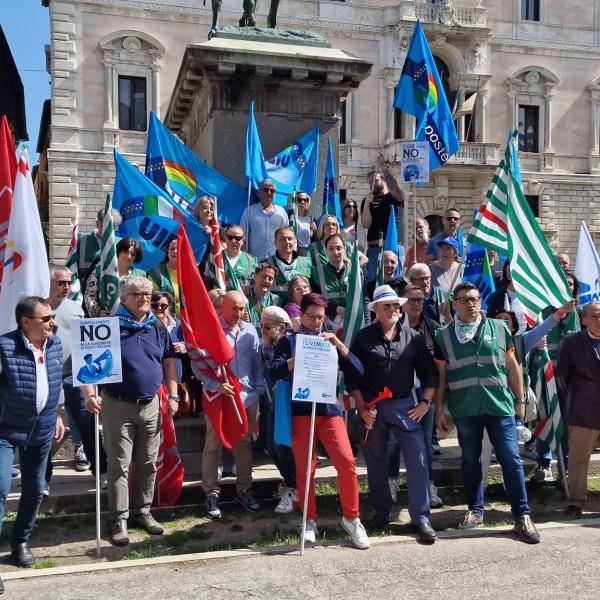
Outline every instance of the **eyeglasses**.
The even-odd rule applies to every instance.
[[[67,287],[73,284],[71,280],[54,280],[54,283],[61,287]]]
[[[261,321],[260,325],[261,329],[266,329],[264,330],[270,331],[279,327],[282,323],[275,324],[267,323],[262,323]]]
[[[230,241],[235,241],[239,242],[243,240],[244,238],[244,236],[227,235],[227,239]]]
[[[310,202],[310,198],[306,197],[300,197],[296,200],[300,203],[308,203]]]
[[[166,310],[169,306],[169,304],[167,303],[160,303],[156,302],[158,303],[151,303],[151,308],[155,310]]]
[[[423,276],[425,277],[413,277],[412,276],[411,281],[430,281],[432,277],[428,276]]]
[[[303,313],[303,315],[307,318],[311,320],[324,320],[325,316],[324,314],[317,314]]]
[[[52,320],[54,321],[56,318],[56,314],[51,314],[43,317],[33,316],[28,316],[28,318],[35,319],[36,319],[43,323],[47,323]]]
[[[134,292],[130,294],[128,294],[133,296],[137,299],[141,299],[150,300],[151,296],[151,293],[138,292]]]
[[[275,189],[273,188],[261,188],[261,192],[269,194],[275,194]]]
[[[473,304],[473,305],[477,304],[480,300],[479,296],[475,297],[471,296],[472,297],[464,296],[466,297],[455,298],[454,300],[465,306],[469,304]]]
[[[424,298],[407,298],[407,302],[412,305],[422,304],[424,302]]]
[[[457,222],[461,219],[458,217],[446,217],[444,218],[448,221],[454,222],[455,221]]]
[[[382,305],[382,306],[384,310],[389,310],[391,309],[396,311],[401,309],[401,304],[397,303],[386,303]]]

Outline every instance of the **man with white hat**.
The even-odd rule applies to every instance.
[[[407,475],[409,514],[421,542],[431,544],[435,542],[436,534],[429,522],[429,477],[425,460],[425,446],[420,422],[430,409],[438,380],[437,368],[421,336],[415,331],[400,322],[401,307],[408,299],[399,297],[389,285],[383,285],[375,289],[373,299],[367,307],[376,313],[377,322],[358,332],[351,351],[364,365],[364,375],[359,378],[348,377],[347,385],[355,399],[358,410],[367,428],[371,427],[364,453],[368,471],[369,497],[375,512],[371,526],[377,529],[389,523],[392,500],[388,482],[387,467],[388,440],[391,433],[396,437],[406,464]],[[376,415],[365,405],[380,395],[387,386],[392,396],[376,402]],[[415,374],[423,388],[423,400],[419,403],[414,395]]]

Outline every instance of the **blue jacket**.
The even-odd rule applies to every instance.
[[[53,437],[56,423],[57,407],[62,387],[63,357],[60,339],[55,335],[48,339],[46,345],[46,366],[48,377],[49,391],[47,403],[38,415],[36,404],[36,367],[32,351],[27,348],[20,330],[15,330],[0,337],[0,361],[3,369],[0,375],[0,438],[6,439],[15,444],[37,446],[44,445]]]

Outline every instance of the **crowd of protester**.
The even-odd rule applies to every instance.
[[[315,542],[319,533],[314,481],[316,450],[306,480],[311,404],[290,401],[296,334],[324,336],[335,348],[347,391],[356,405],[350,411],[362,428],[349,428],[342,403],[316,405],[315,437],[336,469],[343,527],[356,548],[369,548],[368,531],[386,526],[396,499],[401,456],[406,467],[409,516],[421,543],[437,540],[429,509],[444,506],[434,480],[433,457],[441,451],[436,438],[455,426],[461,451],[467,511],[459,528],[476,528],[484,523],[484,492],[491,448],[500,464],[516,534],[528,544],[541,540],[531,518],[519,445],[530,390],[527,375],[528,356],[546,345],[556,370],[562,413],[567,422],[562,449],[569,476],[568,516],[580,516],[586,497],[587,467],[600,433],[600,302],[591,302],[578,315],[574,302],[547,309],[539,326],[529,329],[511,280],[509,265],[490,252],[490,261],[497,288],[483,312],[479,289],[458,276],[464,249],[459,210],[445,210],[440,231],[430,238],[428,221],[417,218],[415,236],[407,252],[383,250],[390,209],[395,210],[399,239],[403,240],[403,197],[388,190],[384,173],[373,173],[370,179],[371,191],[363,201],[344,200],[342,224],[331,214],[316,220],[310,215],[310,196],[298,192],[295,224],[283,208],[274,204],[275,184],[265,179],[259,188],[259,202],[246,209],[240,221],[222,230],[221,243],[242,290],[217,290],[208,250],[198,266],[234,356],[229,366],[239,382],[249,431],[228,454],[208,418],[202,457],[202,483],[209,518],[221,518],[220,484],[225,462],[233,456],[237,502],[251,513],[262,509],[252,485],[252,440],[256,431],[281,476],[275,513],[302,511],[308,485],[305,541]],[[108,315],[98,292],[100,276],[99,253],[103,214],[99,214],[96,230],[80,238],[79,280],[84,304],[69,299],[72,280],[68,267],[50,265],[50,298],[26,297],[16,308],[17,330],[0,337],[0,503],[2,513],[8,495],[15,449],[19,448],[22,496],[12,535],[12,557],[22,567],[36,562],[28,544],[42,498],[51,483],[50,447],[63,433],[63,405],[66,410],[78,469],[96,468],[92,413],[100,413],[103,432],[99,458],[101,486],[107,489],[112,544],[128,545],[128,518],[151,534],[160,535],[164,529],[151,515],[160,431],[159,386],[166,385],[168,415],[198,416],[212,394],[234,397],[234,386],[206,374],[188,354],[203,350],[186,348],[181,323],[176,239],[170,242],[163,264],[146,274],[137,268],[143,252],[136,239],[122,238],[116,245],[121,300],[116,312],[121,329],[123,383],[103,386],[98,397],[93,386],[74,387],[70,356],[70,323],[75,317]],[[349,348],[337,336],[349,309],[350,258],[357,243],[363,279],[364,325]],[[531,481],[552,481],[552,452],[543,439],[534,440],[526,445],[538,462]],[[367,468],[372,519],[364,524],[360,518],[356,455],[362,451]],[[195,215],[207,231],[215,210],[214,201],[206,196],[197,203]],[[276,434],[282,405],[289,411],[288,444]],[[568,255],[559,257],[576,298],[577,280],[569,268]],[[368,430],[368,444],[359,445]]]

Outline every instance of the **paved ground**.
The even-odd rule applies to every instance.
[[[362,552],[343,546],[310,548],[302,558],[297,553],[143,568],[120,571],[7,581],[6,598],[29,600],[39,598],[58,600],[87,598],[147,600],[154,599],[248,600],[252,598],[303,599],[383,600],[407,598],[426,598],[463,599],[468,598],[505,599],[509,598],[578,599],[598,599],[600,586],[600,528],[577,526],[543,531],[543,543],[530,547],[508,536],[500,536],[441,540],[432,547],[419,546],[416,542],[382,544]]]

